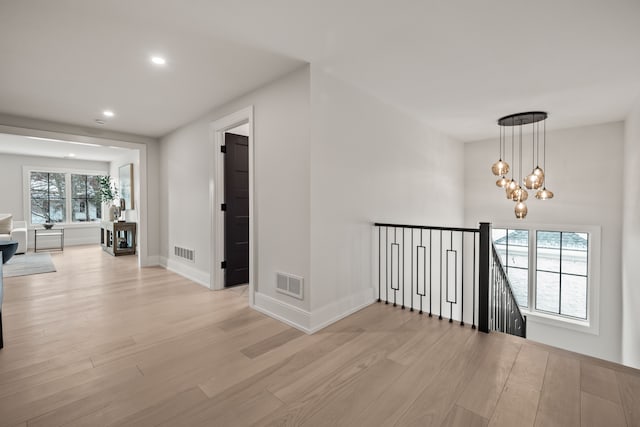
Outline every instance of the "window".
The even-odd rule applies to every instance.
[[[31,172],[30,182],[31,214],[31,224],[39,224],[47,222],[65,222],[66,214],[66,204],[65,200],[66,192],[66,179],[64,173],[35,172]]]
[[[588,233],[548,231],[537,231],[536,261],[536,309],[543,311],[583,319],[587,319],[588,256]]]
[[[494,243],[507,274],[517,301],[521,307],[528,307],[529,265],[528,257],[529,247],[529,235],[528,230],[497,229],[495,227],[492,231]]]
[[[25,167],[24,171],[25,181],[25,204],[30,210],[30,224],[41,224],[46,222],[65,223],[80,223],[100,221],[102,212],[99,197],[99,173],[92,174],[55,169],[51,171],[43,170],[35,170]]]
[[[577,321],[579,325],[590,321],[597,313],[591,313],[590,302],[593,287],[592,270],[600,268],[592,262],[594,257],[592,253],[594,236],[599,243],[599,229],[595,227],[550,227],[546,226],[516,229],[506,228],[493,228],[492,233],[494,244],[509,277],[515,297],[522,308],[529,310],[529,314],[536,314]]]
[[[99,198],[100,188],[98,180],[98,176],[92,175],[85,175],[71,174],[72,192],[72,222],[84,222],[99,221],[101,217],[101,208]]]

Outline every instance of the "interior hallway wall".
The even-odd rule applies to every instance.
[[[638,307],[640,307],[640,270],[637,265],[640,258],[640,190],[638,185],[640,178],[640,101],[638,101],[625,122],[624,167],[623,192],[624,196],[622,213],[623,217],[622,256],[623,279],[622,302],[622,360],[624,364],[640,369],[640,322],[638,314]]]
[[[377,221],[408,224],[461,226],[463,222],[463,145],[399,110],[335,78],[318,66],[311,66],[311,246],[312,312],[313,324],[317,327],[371,302],[374,297],[373,223]]]

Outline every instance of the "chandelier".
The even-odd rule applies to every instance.
[[[538,111],[513,114],[500,118],[497,122],[500,128],[499,151],[499,160],[491,166],[493,174],[500,177],[496,182],[497,187],[505,189],[507,199],[515,202],[515,214],[517,219],[524,219],[528,212],[526,201],[529,195],[527,190],[536,190],[535,197],[540,200],[545,200],[553,198],[553,192],[546,189],[546,125],[547,113]],[[531,125],[531,132],[532,172],[523,179],[522,174],[523,142],[523,126]],[[510,128],[511,138],[511,167],[503,158],[503,154],[506,158],[506,149],[508,137],[508,127]],[[542,142],[543,148],[542,169],[540,165],[540,143],[541,123],[542,125]],[[517,180],[515,174],[516,170],[515,166],[516,152],[518,159],[518,171]],[[506,177],[511,171],[510,180]]]

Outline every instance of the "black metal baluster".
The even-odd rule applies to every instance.
[[[401,307],[403,311],[405,308],[405,279],[406,281],[405,272],[405,229],[403,226],[402,231],[402,305]]]
[[[395,288],[393,288],[393,278],[392,276],[391,287],[392,285],[394,300],[393,305],[395,308],[396,304],[396,296],[397,292]],[[400,275],[399,270],[399,266],[400,254],[398,249],[398,263],[397,280],[398,288],[399,286],[399,279]],[[394,244],[397,244],[397,227],[394,227]],[[392,255],[391,258],[392,264],[393,262],[393,257]],[[392,250],[392,254],[393,256],[393,251]]]
[[[410,228],[411,234],[411,304],[410,311],[412,312],[414,311],[413,304],[413,259],[414,261],[413,252],[414,231],[415,230],[411,229]],[[416,285],[417,283],[417,274],[416,276]],[[416,290],[417,292],[417,288],[416,286]],[[416,256],[417,258],[417,253]]]
[[[454,278],[454,289],[457,288],[457,265],[454,264],[455,271]],[[449,322],[452,323],[453,321],[453,314],[452,310],[453,302],[449,301],[450,307],[450,315]],[[450,233],[450,250],[453,250],[452,246],[453,244],[453,229]],[[449,287],[449,283],[448,274],[449,266],[447,265],[447,293],[448,295]],[[447,256],[447,264],[448,264],[449,259],[447,254]],[[457,258],[457,253],[456,256]]]
[[[430,286],[429,299],[429,317],[432,317],[432,230],[429,230],[430,246],[429,245],[430,252],[429,250],[430,255],[429,260],[429,267],[430,277],[429,282]]]
[[[439,253],[440,259],[439,269],[440,275],[440,284],[439,303],[439,320],[443,319],[442,318],[442,237],[442,230],[440,230],[440,255]]]
[[[379,233],[379,254],[378,259],[379,273],[378,277],[379,281],[379,285],[378,302],[381,302],[381,231],[382,227],[378,227]]]
[[[418,270],[419,266],[417,256],[418,251],[416,247],[416,291],[420,296],[420,309],[419,314],[423,315],[423,299],[424,295],[419,293],[418,288],[418,275],[419,277]],[[424,252],[425,254],[425,258],[423,262],[423,279],[425,287],[426,292],[426,248]],[[420,246],[423,247],[423,231],[421,228],[420,233]]]
[[[472,309],[472,329],[476,329],[475,319],[476,291],[476,247],[477,233],[474,232],[473,253],[473,285],[472,290],[473,288]]]
[[[482,332],[489,333],[489,279],[490,273],[489,269],[490,255],[490,247],[491,223],[480,223],[479,265],[478,270],[478,278],[479,282],[478,291],[479,306],[478,315],[478,329]]]
[[[465,233],[463,230],[461,237],[461,244],[462,248],[461,253],[462,273],[461,282],[461,318],[460,325],[464,327],[464,277],[465,273],[464,254],[464,237]]]
[[[386,290],[386,294],[385,305],[387,305],[389,301],[388,295],[389,287],[389,268],[388,239],[389,230],[387,226],[385,232],[386,237],[385,240],[385,255],[386,259],[385,266],[385,274],[386,284],[385,288]]]

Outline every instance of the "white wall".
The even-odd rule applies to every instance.
[[[5,183],[1,186],[0,195],[0,212],[13,214],[14,220],[22,220],[27,221],[29,213],[24,211],[23,166],[28,166],[60,168],[66,168],[76,170],[83,170],[107,173],[109,169],[109,164],[105,162],[79,160],[33,156],[26,156],[0,153],[0,182]],[[65,230],[65,245],[75,245],[99,243],[99,224],[68,225]],[[28,239],[29,250],[34,248],[34,231],[30,229]],[[49,242],[40,242],[39,247],[45,247]],[[50,242],[54,245],[58,246],[59,242]]]
[[[374,230],[372,225],[375,221],[410,224],[462,226],[463,222],[463,145],[435,131],[404,113],[338,80],[312,64],[311,81],[311,234],[312,322],[315,327],[371,301],[374,295],[372,247]]]
[[[547,132],[547,187],[555,193],[554,199],[543,202],[532,197],[531,191],[528,203],[529,213],[523,223],[544,224],[596,225],[601,227],[601,270],[600,285],[599,336],[541,324],[532,317],[528,317],[527,332],[528,338],[551,345],[617,362],[621,361],[621,245],[622,173],[624,128],[621,122]],[[494,224],[512,224],[517,222],[513,212],[514,204],[505,198],[504,191],[495,186],[496,177],[491,173],[491,165],[497,160],[498,138],[485,141],[467,143],[464,150],[465,176],[464,184],[465,222],[469,226],[480,221],[488,221]],[[523,176],[529,172],[531,163],[530,151],[525,150]]]
[[[161,187],[163,191],[160,201],[162,240],[161,252],[168,265],[204,283],[208,283],[212,257],[210,249],[209,180],[213,154],[213,143],[210,129],[211,123],[250,105],[254,105],[255,183],[256,265],[258,274],[256,291],[264,295],[304,310],[309,309],[309,298],[301,301],[275,292],[275,275],[277,270],[305,277],[305,296],[309,294],[309,67],[304,67],[208,113],[204,116],[161,139]],[[173,255],[174,244],[196,250],[195,264],[182,261]]]
[[[622,363],[640,369],[640,322],[638,318],[638,312],[640,305],[640,270],[637,265],[640,258],[640,188],[638,184],[640,180],[640,111],[640,101],[630,113],[625,123],[623,203],[623,240],[622,263],[623,270],[622,311],[623,317],[622,324],[623,328],[622,343]]]

